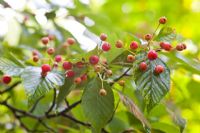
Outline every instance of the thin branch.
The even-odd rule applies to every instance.
[[[81,103],[81,100],[78,101],[72,104],[66,108],[62,111],[56,114],[49,114],[45,117],[50,118],[54,117],[59,116],[69,111],[74,108]]]
[[[117,78],[113,80],[113,81],[110,85],[112,86],[114,83],[118,81],[122,78],[127,75],[127,74],[131,69],[131,67],[130,67],[123,73],[121,74],[123,75],[121,75]]]
[[[52,104],[48,110],[45,114],[48,115],[52,110],[55,105],[56,101],[56,88],[54,88],[54,94]]]
[[[79,120],[78,120],[75,118],[67,114],[62,114],[62,116],[63,116],[78,124],[88,127],[90,127],[92,126],[88,123],[83,122]]]
[[[26,116],[24,117],[29,117],[40,120],[43,119],[47,118],[51,118],[59,116],[69,111],[74,108],[81,103],[81,100],[80,100],[76,102],[66,108],[62,111],[55,114],[50,114],[39,116],[33,114],[25,111],[23,110],[18,109],[14,107],[7,103],[7,101],[0,102],[0,104],[5,106],[10,109],[10,110],[21,114],[22,116],[20,117]]]
[[[43,96],[42,96],[38,99],[37,100],[30,110],[28,111],[31,113],[34,111],[38,104],[41,99],[45,97]]]
[[[67,99],[65,99],[65,103],[68,108],[69,104],[69,103]]]
[[[0,104],[5,106],[11,110],[12,111],[17,112],[32,118],[39,119],[40,119],[40,117],[32,114],[23,110],[18,109],[14,107],[7,103],[7,101],[4,101],[0,103]]]
[[[19,81],[15,83],[9,87],[3,90],[0,90],[0,94],[3,94],[11,90],[15,87],[20,83],[22,82]]]
[[[83,122],[79,120],[78,120],[75,118],[67,114],[63,114],[61,115],[67,118],[76,123],[86,127],[91,128],[91,124]],[[107,131],[103,128],[102,127],[102,132],[104,133],[108,133],[108,131]]]

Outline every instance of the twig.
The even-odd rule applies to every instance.
[[[3,94],[11,90],[15,87],[20,83],[22,82],[19,81],[15,83],[11,86],[5,89],[0,91],[0,94]]]
[[[38,99],[37,100],[30,110],[28,111],[31,113],[34,111],[37,106],[37,105],[42,98],[44,98],[44,96],[42,96]]]
[[[67,118],[76,123],[86,127],[91,128],[91,124],[83,122],[79,120],[78,120],[75,118],[67,114],[63,114],[61,115]],[[102,127],[102,132],[104,133],[108,133],[108,131],[107,131],[103,128]]]
[[[69,111],[81,103],[81,100],[80,100],[76,102],[66,108],[62,111],[56,114],[49,114],[45,117],[50,118],[54,117],[59,116]]]
[[[75,118],[67,114],[63,114],[61,115],[73,121],[78,124],[89,127],[90,127],[92,126],[88,123],[83,122],[79,120],[78,120]]]
[[[67,99],[65,99],[65,103],[68,108],[69,104],[69,103]]]
[[[76,102],[66,108],[62,111],[55,114],[50,114],[39,116],[33,114],[29,112],[27,112],[23,110],[18,109],[14,107],[7,103],[7,101],[0,102],[0,104],[5,106],[10,109],[10,110],[21,114],[22,116],[20,117],[29,117],[40,120],[43,119],[47,118],[51,118],[62,115],[63,114],[69,111],[75,107],[82,102],[80,101],[82,100],[80,100]]]
[[[126,76],[129,71],[130,71],[131,67],[130,67],[123,73],[121,74],[123,75],[121,75],[117,78],[113,80],[113,81],[110,85],[112,86],[114,83],[118,81],[125,76]]]
[[[55,105],[56,99],[56,88],[54,88],[54,94],[52,104],[48,110],[45,114],[48,115],[52,110]]]

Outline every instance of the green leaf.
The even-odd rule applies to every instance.
[[[138,107],[133,101],[134,100],[132,100],[128,97],[124,95],[121,93],[119,93],[120,98],[123,103],[135,117],[139,120],[140,120],[140,121],[143,125],[144,128],[146,128],[150,129],[150,125],[149,123],[143,114]]]
[[[19,59],[15,56],[17,55],[15,55],[11,52],[10,51],[9,56],[10,58],[8,59],[10,59],[19,66],[23,68],[25,67],[24,61],[23,63],[20,59]]]
[[[19,76],[24,70],[25,69],[15,64],[11,61],[7,59],[3,58],[0,58],[0,69],[2,72],[11,76]]]
[[[58,97],[57,98],[56,103],[57,101],[57,106],[59,106],[59,105],[71,91],[77,87],[80,87],[74,84],[74,78],[66,78],[64,82],[64,86],[63,84],[59,89]],[[76,75],[80,75],[84,73],[85,73],[86,69],[87,71],[86,67],[81,68],[83,69],[77,68],[72,69],[76,72]],[[82,85],[84,84],[79,84]]]
[[[170,27],[163,27],[158,34],[155,39],[155,40],[160,41],[173,42],[171,41],[175,40],[177,35],[176,34],[174,29]]]
[[[84,91],[82,98],[82,105],[84,113],[89,122],[91,122],[93,128],[93,132],[98,133],[100,133],[101,129],[102,128],[104,127],[112,116],[114,109],[114,98],[112,90],[110,86],[106,83],[104,83],[104,88],[107,92],[107,94],[108,95],[104,96],[99,95],[99,91],[102,87],[101,85],[101,81],[97,78],[96,78],[89,82]]]
[[[183,118],[182,118],[180,110],[178,109],[177,108],[172,102],[167,102],[166,106],[167,104],[167,110],[171,116],[173,120],[174,123],[179,126],[180,132],[183,133],[184,130],[186,125],[186,120]]]
[[[57,102],[57,106],[59,106],[59,105],[65,98],[70,92],[72,90],[77,86],[74,84],[73,85],[73,80],[71,77],[70,79],[66,78],[65,81],[64,85],[59,88],[59,92],[58,95],[56,102]]]
[[[134,69],[134,74],[135,81],[137,88],[136,88],[142,95],[145,101],[147,108],[148,113],[153,107],[159,103],[162,98],[166,95],[170,88],[170,71],[166,64],[159,58],[155,59],[157,60],[150,61],[147,59],[146,58],[146,53],[142,53],[136,56],[136,60],[133,67]],[[139,70],[139,66],[140,62],[144,61],[145,59],[148,66],[148,69],[144,72],[143,72]],[[162,73],[158,75],[155,74],[154,71],[156,65],[161,65],[164,67],[165,71]]]
[[[121,133],[125,130],[129,128],[129,127],[126,122],[116,117],[113,117],[112,121],[109,123],[109,129],[110,129],[112,133]]]
[[[166,133],[180,133],[179,129],[175,126],[170,124],[159,122],[155,122],[157,123],[153,123],[151,124],[153,129],[161,130],[162,131]]]
[[[41,96],[48,92],[49,90],[54,88],[58,86],[62,86],[64,83],[64,77],[62,73],[58,71],[54,70],[48,73],[46,77],[44,78],[41,77],[41,68],[39,67],[27,67],[22,74],[21,77],[22,78],[26,93],[28,97],[29,105],[31,105]]]

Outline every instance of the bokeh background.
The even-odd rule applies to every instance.
[[[188,133],[196,133],[200,131],[200,65],[199,61],[200,57],[199,49],[200,45],[200,30],[199,26],[200,22],[200,0],[79,0],[7,0],[0,0],[0,56],[5,56],[9,50],[10,52],[23,54],[30,55],[30,50],[34,48],[39,48],[39,39],[44,35],[48,33],[54,34],[58,39],[57,45],[61,44],[67,36],[72,35],[77,39],[80,44],[82,49],[88,51],[92,49],[96,46],[96,38],[101,32],[105,32],[113,40],[121,39],[128,43],[126,36],[130,33],[135,35],[142,36],[147,33],[152,33],[156,27],[160,16],[166,16],[168,19],[167,25],[176,29],[176,32],[184,37],[184,41],[187,45],[188,49],[180,54],[176,55],[167,55],[171,57],[171,59],[166,60],[172,70],[171,78],[172,82],[170,93],[165,98],[167,102],[173,102],[173,106],[175,106],[174,112],[181,115],[187,122],[185,132]],[[174,126],[169,118],[168,110],[164,108],[162,103],[152,111],[148,117],[151,120],[159,120],[160,125],[152,124],[153,127],[162,131],[172,133],[178,131],[178,127]],[[3,107],[0,107],[0,126],[2,130],[10,130],[14,128],[14,131],[19,132],[23,132],[19,129],[16,129],[12,122],[13,118],[9,115],[8,110]],[[15,101],[19,103],[18,107],[26,108],[26,97],[21,86],[11,95],[15,96]],[[75,131],[70,128],[70,132]],[[23,56],[19,54],[19,58]],[[4,88],[0,85],[0,89]],[[66,126],[65,129],[69,130]]]

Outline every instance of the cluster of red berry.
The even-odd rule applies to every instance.
[[[58,68],[60,65],[65,72],[66,78],[72,78],[74,79],[74,83],[79,84],[83,81],[87,80],[87,73],[82,74],[77,77],[76,72],[73,68],[81,68],[85,67],[92,66],[94,71],[95,72],[99,74],[99,76],[104,75],[104,77],[101,77],[102,83],[105,77],[106,78],[112,76],[112,70],[109,69],[106,59],[99,59],[100,55],[99,54],[97,55],[93,55],[89,57],[89,61],[87,63],[84,59],[84,61],[79,61],[73,64],[72,62],[68,61],[63,61],[62,56],[60,55],[55,55],[54,59],[53,68]],[[157,51],[163,50],[168,51],[174,50],[181,51],[185,49],[186,49],[186,45],[182,43],[177,45],[174,49],[170,43],[166,42],[160,42],[159,45],[159,49],[150,49],[150,45],[154,37],[154,34],[147,34],[143,37],[147,42],[148,43],[146,48],[142,47],[140,47],[139,43],[136,41],[132,41],[129,46],[128,50],[131,53],[127,55],[126,60],[127,63],[131,63],[135,61],[136,59],[136,52],[139,48],[143,48],[146,52],[148,49],[147,58],[150,61],[156,60],[158,57]],[[42,38],[41,40],[42,44],[46,47],[46,51],[48,55],[54,55],[56,51],[54,47],[50,47],[49,42],[55,40],[55,36],[53,35],[49,35],[47,36]],[[111,50],[111,44],[106,41],[107,39],[107,35],[103,32],[100,36],[101,41],[102,41],[100,50],[104,52],[109,52],[107,51]],[[48,73],[52,70],[51,66],[48,64],[43,64],[41,67],[42,73],[41,71],[41,75],[44,79],[46,77]],[[160,65],[156,65],[154,69],[155,74],[161,74],[165,70],[164,66]],[[37,50],[33,50],[32,53],[32,58],[34,62],[38,62],[40,60],[39,56],[39,52]],[[143,72],[145,72],[148,68],[148,64],[144,61],[138,65],[139,70]],[[63,45],[65,48],[76,43],[75,39],[73,38],[67,38],[66,42]],[[117,40],[115,44],[116,49],[117,48],[124,48],[124,44],[122,40]],[[11,81],[11,77],[8,75],[4,75],[2,79],[3,83],[7,84]],[[159,25],[161,24],[165,24],[167,21],[166,17],[161,17],[159,20]],[[102,85],[102,88],[99,93],[101,95],[105,95],[107,94],[105,88],[104,90]],[[125,83],[124,80],[120,80],[118,85],[124,86]]]
[[[83,68],[85,64],[86,65],[85,63],[81,61],[77,62],[74,64],[69,61],[63,61],[62,56],[60,55],[56,55],[54,58],[54,62],[53,66],[54,68],[58,68],[59,64],[62,63],[62,69],[66,71],[65,74],[67,78],[73,78],[75,83],[78,84],[79,84],[83,81],[87,80],[87,74],[83,74],[79,77],[77,77],[75,78],[74,79],[75,75],[76,75],[74,69],[73,71],[73,67],[82,68]],[[48,64],[43,64],[41,67],[42,71],[41,73],[42,77],[45,77],[50,70],[51,72],[51,66]],[[67,38],[66,42],[63,45],[63,47],[67,47],[76,43],[76,42],[74,38]],[[49,41],[49,40],[53,40],[54,39],[50,39],[49,36],[47,37],[43,37],[41,40],[42,44],[43,43],[46,47],[47,45]],[[47,52],[49,55],[53,55],[55,53],[55,49],[51,47],[49,48],[47,48]],[[33,62],[34,60],[34,55],[33,57]],[[36,53],[34,50],[33,53]]]

